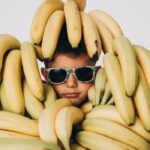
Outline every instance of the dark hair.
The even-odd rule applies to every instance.
[[[48,60],[49,59],[45,60],[44,61],[45,67],[47,67],[49,62],[52,61],[54,61],[52,60],[57,56],[55,55],[62,53],[60,54],[65,54],[70,56],[71,57],[75,57],[75,58],[80,56],[81,55],[85,53],[87,53],[85,43],[83,37],[83,35],[80,42],[77,48],[72,48],[71,44],[69,42],[67,32],[66,24],[64,24],[61,31],[58,41],[56,49],[52,58],[53,59]],[[91,60],[94,62],[96,62],[98,59],[98,55],[96,54]]]

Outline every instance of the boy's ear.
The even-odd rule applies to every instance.
[[[41,68],[41,73],[45,80],[46,81],[47,81],[47,77],[45,72],[45,68]]]

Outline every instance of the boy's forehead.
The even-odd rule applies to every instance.
[[[80,66],[93,65],[93,63],[92,59],[89,58],[88,54],[85,53],[79,56],[75,56],[75,57],[69,55],[63,54],[59,54],[52,59],[48,64],[48,67],[61,67],[70,68],[74,68]]]

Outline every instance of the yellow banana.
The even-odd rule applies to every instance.
[[[138,135],[129,129],[121,125],[120,124],[108,119],[100,118],[89,118],[84,120],[81,126],[83,130],[84,130],[97,133],[113,139],[115,139],[115,140],[131,146],[132,147],[136,148],[134,149],[149,150],[149,147],[150,149],[148,142],[143,138]]]
[[[45,94],[46,97],[44,102],[44,106],[47,107],[52,104],[52,103],[56,101],[57,97],[55,92],[52,86],[48,84],[44,83],[43,82],[44,86]]]
[[[21,57],[20,50],[13,50],[11,51],[10,51],[6,59],[5,66],[4,66],[3,83],[4,91],[6,98],[9,110],[12,112],[16,113],[20,113],[20,114],[24,113],[25,108],[24,103],[24,99],[22,90],[21,81]]]
[[[38,59],[38,60],[43,61],[44,61],[44,57],[42,53],[42,50],[40,45],[34,44],[35,52],[36,50],[36,55]]]
[[[34,136],[38,136],[38,125],[36,121],[34,120],[32,120],[24,116],[17,114],[9,112],[4,111],[0,111],[0,129],[1,129],[17,132],[26,134]]]
[[[104,66],[108,80],[109,81],[112,93],[113,96],[115,101],[116,106],[120,113],[122,117],[128,125],[134,124],[134,122],[135,116],[133,103],[131,97],[127,97],[125,93],[126,93],[124,85],[123,80],[121,69],[119,62],[117,58],[114,54],[110,53],[106,53],[104,57]]]
[[[73,48],[77,48],[81,40],[82,35],[81,24],[80,12],[79,11],[78,6],[75,0],[70,0],[69,2],[68,0],[64,6],[65,17],[66,21],[66,25],[67,29],[68,39],[70,43]]]
[[[38,127],[40,138],[44,141],[49,142],[53,144],[58,145],[58,141],[55,129],[55,121],[57,113],[63,108],[67,106],[70,106],[71,104],[70,100],[65,98],[61,99],[59,99],[54,102],[46,108],[44,110],[41,114],[38,122]]]
[[[86,5],[86,0],[76,0],[77,3],[80,11],[83,11],[85,9]]]
[[[82,146],[88,149],[97,150],[134,150],[136,149],[132,147],[128,145],[127,145],[115,140],[104,136],[93,132],[85,131],[80,131],[79,133],[78,131],[76,138],[78,143]]]
[[[69,142],[70,144],[70,138],[72,133],[72,129],[73,125],[78,124],[83,120],[84,116],[84,114],[82,110],[76,107],[72,106],[67,106],[69,107],[65,107],[61,109],[58,113],[56,117],[55,126],[56,133],[60,141],[62,142],[65,149],[66,150],[71,150],[70,146]]]
[[[103,118],[110,119],[114,121],[119,122],[119,123],[124,125],[125,123],[123,119],[122,119],[120,114],[119,113],[119,112],[116,107],[117,106],[109,105],[99,105],[95,107],[94,107],[91,112],[87,113],[85,116],[85,118]]]
[[[86,5],[86,0],[75,0],[78,6],[80,11],[83,11],[85,9]],[[69,1],[73,1],[71,0],[61,0],[65,3]]]
[[[91,103],[92,101],[92,104],[93,106],[96,98],[96,94],[95,87],[94,85],[90,87],[88,91],[88,99]]]
[[[26,149],[31,150],[61,150],[60,148],[54,145],[48,143],[41,140],[33,139],[15,138],[14,139],[6,138],[0,138],[0,150],[28,150]]]
[[[141,68],[143,71],[149,87],[150,89],[150,64],[149,66],[150,62],[150,51],[147,49],[143,47],[138,45],[134,45],[133,47],[135,51],[138,62],[141,67]]]
[[[101,38],[102,44],[102,49],[104,53],[105,53],[109,52],[114,53],[112,46],[112,43],[114,38],[112,34],[106,25],[103,23],[97,18],[91,15],[91,17],[94,21],[96,24]]]
[[[44,58],[49,59],[51,59],[52,58],[57,46],[57,44],[61,30],[65,20],[64,12],[61,10],[56,10],[49,18],[45,28],[43,37],[42,42],[42,53],[44,57]]]
[[[14,49],[19,49],[20,47],[20,43],[14,36],[7,34],[0,34],[0,73],[1,73],[3,61],[4,54],[8,51]]]
[[[35,98],[30,89],[26,80],[24,80],[23,87],[23,91],[25,103],[25,107],[28,113],[33,119],[37,119],[38,120],[41,113],[44,109],[44,105],[36,98]]]
[[[91,111],[93,107],[93,106],[92,102],[88,101],[86,102],[82,105],[81,104],[80,108],[85,114]]]
[[[63,2],[59,0],[46,0],[48,1],[44,1],[38,8],[35,13],[32,21],[31,30],[31,41],[34,43],[39,44],[42,40],[42,39],[44,32],[45,27],[47,23],[48,19],[54,11],[60,9],[62,10],[63,8]]]
[[[95,57],[93,56],[97,54],[100,55],[101,53],[101,42],[97,27],[95,23],[90,17],[91,16],[87,16],[89,15],[83,12],[80,12],[81,20],[83,31],[83,35],[87,51],[88,54],[90,58],[91,58]]]
[[[6,145],[2,144],[0,144],[0,149],[5,150],[27,150],[25,149],[32,150],[47,150],[49,149],[41,148],[37,148],[28,144],[29,143],[19,143],[17,144],[13,143],[11,146],[7,144]],[[14,138],[13,141],[14,142]]]
[[[114,18],[105,12],[101,10],[91,10],[93,11],[89,12],[89,15],[97,18],[98,19],[107,26],[108,29],[110,30],[114,37],[121,36],[123,36],[123,34],[122,30],[119,25]]]
[[[71,145],[71,150],[87,150],[87,149],[83,147],[78,144],[75,143]]]
[[[109,99],[110,99],[112,95],[110,85],[108,81],[107,81],[104,92],[104,94],[101,101],[101,105],[102,105],[106,104]]]
[[[149,142],[150,140],[150,133],[146,131],[141,123],[141,122],[138,118],[138,117],[135,118],[135,122],[134,125],[130,126],[127,125],[122,118],[119,113],[116,107],[112,105],[101,105],[94,107],[91,112],[87,113],[85,117],[86,118],[103,118],[111,120],[117,122],[122,125],[123,125],[128,128],[135,132],[136,133],[141,136]]]
[[[104,68],[100,68],[97,73],[96,75],[95,82],[96,97],[96,101],[95,101],[94,105],[99,105],[101,100],[102,100],[103,94],[104,94],[105,86],[107,82],[107,78]]]
[[[33,45],[29,42],[23,42],[21,45],[21,56],[25,77],[30,88],[34,96],[38,99],[42,101],[45,99],[44,87],[43,86],[42,81],[39,70],[38,64],[37,62],[35,50]]]
[[[1,84],[0,91],[0,97],[2,108],[3,110],[7,111],[11,111],[8,105],[8,100],[7,102],[6,96],[3,85],[3,81]]]
[[[136,55],[134,50],[133,47],[130,42],[126,37],[121,36],[116,38],[115,38],[113,42],[113,49],[118,55],[118,56],[121,66],[122,73],[125,87],[126,91],[126,94],[129,96],[133,96],[137,87],[138,81],[138,75],[137,64]]]
[[[135,93],[134,98],[135,105],[137,109],[137,111],[139,115],[139,117],[143,125],[147,131],[150,131],[150,116],[149,118],[150,114],[150,88],[148,86],[147,82],[143,73],[140,67],[140,66],[138,67],[139,73],[139,81],[137,89]]]
[[[15,132],[3,130],[0,130],[0,138],[20,138],[33,139],[41,139],[37,136],[33,136],[25,134]]]

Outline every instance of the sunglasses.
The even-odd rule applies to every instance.
[[[98,66],[85,66],[83,67],[79,67],[74,69],[68,68],[45,68],[45,71],[47,75],[48,79],[49,82],[53,84],[60,84],[65,83],[68,78],[70,73],[72,73],[78,81],[82,82],[83,83],[88,83],[92,81],[93,81],[93,80],[95,76],[95,71]]]

